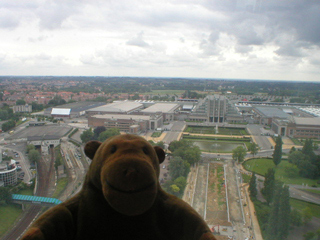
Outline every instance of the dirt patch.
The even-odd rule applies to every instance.
[[[207,205],[207,209],[206,222],[210,225],[220,225],[227,226],[231,224],[228,221],[227,211],[226,198],[226,190],[224,180],[224,169],[222,164],[214,163],[210,163],[209,177],[208,186]]]

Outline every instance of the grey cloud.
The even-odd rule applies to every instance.
[[[77,13],[81,5],[81,3],[77,1],[64,1],[58,0],[60,1],[46,1],[43,5],[39,6],[36,12],[36,13],[40,20],[40,27],[46,29],[54,29],[62,27],[63,22],[71,16],[76,13]]]
[[[296,48],[290,45],[286,45],[288,46],[283,46],[281,47],[277,50],[274,52],[277,53],[279,55],[294,57],[303,57],[304,55],[299,48]]]
[[[20,21],[19,16],[18,16],[13,12],[9,11],[11,10],[4,9],[0,9],[0,28],[6,28],[11,29],[15,28],[19,25]]]
[[[127,45],[129,45],[141,47],[149,47],[149,44],[143,40],[143,32],[140,32],[137,36],[133,38],[128,41],[127,40]]]
[[[253,48],[251,47],[253,46],[241,45],[237,45],[235,46],[235,50],[238,54],[239,53],[245,54],[251,52]]]
[[[41,42],[49,38],[47,37],[49,36],[41,36],[37,37],[30,37],[27,39],[31,42]]]
[[[203,39],[200,44],[199,47],[202,51],[202,55],[201,53],[200,57],[206,57],[215,56],[220,54],[220,49],[216,44],[211,42],[210,40],[204,39]]]

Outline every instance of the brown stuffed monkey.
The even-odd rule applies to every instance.
[[[61,204],[51,208],[36,220],[24,235],[21,240],[37,239],[41,240],[102,239],[111,239],[164,240],[168,239],[177,240],[215,240],[208,226],[195,210],[182,200],[162,190],[158,181],[160,169],[159,164],[165,160],[165,152],[159,147],[152,147],[144,138],[134,135],[127,134],[113,137],[102,143],[97,141],[88,142],[85,147],[85,153],[92,161],[84,182],[82,190],[75,196]]]

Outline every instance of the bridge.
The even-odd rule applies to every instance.
[[[49,206],[49,207],[57,205],[63,202],[58,199],[54,198],[43,197],[37,196],[24,195],[18,194],[12,194],[12,200],[14,203],[23,204],[31,204],[45,206]]]

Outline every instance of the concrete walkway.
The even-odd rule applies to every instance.
[[[250,212],[250,216],[253,229],[255,237],[256,240],[263,240],[263,238],[261,232],[260,226],[257,218],[255,208],[253,203],[250,198],[251,197],[248,197],[248,203]],[[249,186],[247,186],[244,188],[246,192],[247,197],[248,196],[249,196],[249,189],[248,191]]]

